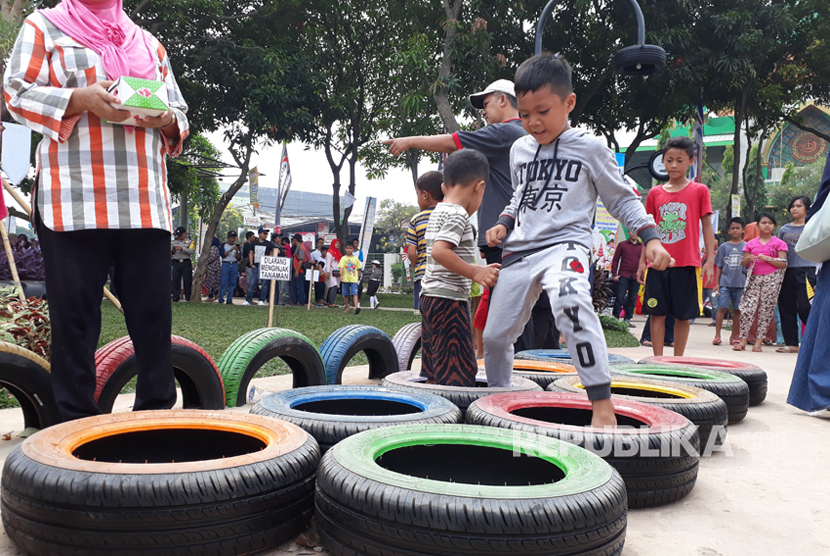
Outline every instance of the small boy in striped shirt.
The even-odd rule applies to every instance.
[[[490,167],[485,156],[477,151],[465,149],[449,155],[444,165],[443,182],[444,201],[435,207],[429,219],[426,232],[426,270],[423,280],[420,304],[422,317],[422,374],[437,384],[453,386],[474,386],[478,368],[475,356],[468,300],[472,280],[491,288],[496,283],[500,265],[476,266],[475,253],[476,249],[475,234],[469,218],[480,206]]]
[[[420,308],[419,302],[422,282],[426,266],[426,246],[425,233],[430,216],[437,204],[443,200],[444,196],[442,189],[443,175],[438,171],[428,171],[419,177],[415,184],[420,212],[412,217],[406,233],[406,252],[410,262],[414,265],[414,284],[413,307],[417,316]]]

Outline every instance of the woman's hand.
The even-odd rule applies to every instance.
[[[172,125],[175,121],[175,117],[172,112],[168,110],[159,116],[155,117],[141,117],[135,120],[135,125],[140,127],[151,128],[164,128]]]
[[[101,118],[111,122],[122,122],[130,117],[130,112],[114,108],[110,104],[121,104],[120,99],[106,90],[114,82],[103,80],[86,87],[73,89],[64,117],[71,117],[86,111],[92,112]]]

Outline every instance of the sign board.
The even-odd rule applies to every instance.
[[[258,228],[262,222],[260,217],[252,216],[247,216],[243,219],[246,226]]]
[[[314,245],[316,240],[316,234],[312,232],[307,232],[300,234],[302,235],[303,243],[308,243],[307,247],[310,245]]]
[[[333,241],[337,239],[337,234],[333,233],[328,233],[330,234],[323,234],[322,236],[324,240],[325,245],[330,247]]]
[[[249,171],[249,201],[252,206],[259,210],[258,192],[258,185],[259,175],[258,168],[255,167]]]
[[[610,214],[604,206],[602,202],[598,198],[596,208],[595,219],[595,223],[593,231],[593,252],[595,261],[604,269],[610,270],[612,260],[616,245],[616,238],[618,223]]]
[[[367,198],[367,203],[360,231],[358,244],[361,251],[367,256],[369,251],[374,228],[376,211],[377,199],[373,197]]]
[[[261,258],[260,267],[260,279],[265,280],[290,281],[291,277],[291,258],[285,257],[266,257]]]
[[[735,194],[731,196],[732,216],[735,217],[740,216],[741,208],[741,198],[739,194]]]
[[[319,222],[317,227],[317,231],[318,235],[324,235],[328,233],[329,225],[327,222]]]
[[[305,274],[305,281],[314,282],[320,281],[319,280],[320,274],[320,270],[314,270],[313,273],[308,271]]]

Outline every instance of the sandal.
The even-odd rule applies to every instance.
[[[753,346],[752,351],[753,352],[763,352],[763,350],[761,346]]]
[[[652,342],[648,340],[643,340],[639,343],[643,346],[650,347],[652,347]]]
[[[785,347],[780,347],[775,350],[776,352],[781,353],[798,353],[799,349],[797,346],[783,346]]]
[[[732,346],[732,349],[735,351],[745,351],[745,345],[740,344],[742,343],[737,343]]]
[[[713,340],[713,345],[721,345],[722,343],[722,341],[720,337],[715,337]]]

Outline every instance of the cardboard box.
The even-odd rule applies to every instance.
[[[130,111],[131,117],[121,122],[108,122],[116,124],[132,125],[134,120],[140,117],[156,117],[161,115],[169,109],[169,104],[165,82],[129,77],[119,77],[108,90],[121,100],[121,104],[111,104],[116,109]]]

